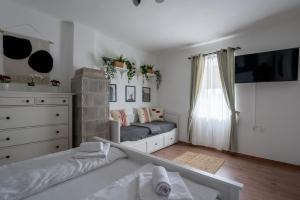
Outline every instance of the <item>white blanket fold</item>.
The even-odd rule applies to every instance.
[[[171,185],[167,172],[165,168],[161,166],[156,166],[153,168],[152,177],[152,184],[154,191],[159,195],[168,197],[171,191]]]
[[[139,176],[139,199],[142,200],[193,200],[193,198],[190,192],[179,174],[180,173],[173,172],[169,172],[167,173],[170,180],[171,185],[172,189],[168,197],[159,195],[153,190],[152,185],[152,174],[151,172],[149,173],[140,173]]]
[[[106,158],[109,152],[110,148],[110,143],[105,143],[103,146],[102,151],[92,152],[82,152],[79,147],[79,151],[75,154],[74,153],[73,158],[78,159],[95,158]]]
[[[84,142],[80,144],[79,151],[82,152],[98,152],[103,151],[103,142]]]
[[[85,159],[72,159],[73,155],[78,152],[78,148],[56,153],[32,159],[6,165],[0,167],[0,200],[20,200],[47,189],[55,185],[79,176],[96,169],[107,165],[119,159],[127,157],[126,154],[119,149],[112,147],[106,159],[95,158]]]

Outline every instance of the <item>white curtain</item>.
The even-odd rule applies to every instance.
[[[192,127],[193,134],[191,136],[191,142],[195,145],[199,145],[211,147],[215,148],[220,149],[228,150],[229,146],[230,136],[230,119],[231,113],[227,106],[223,91],[221,82],[219,69],[217,55],[213,54],[211,55],[205,56],[205,61],[204,72],[201,86],[198,98],[194,109],[192,113],[193,120]]]

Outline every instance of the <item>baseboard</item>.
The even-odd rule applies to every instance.
[[[271,164],[273,165],[277,165],[279,167],[284,167],[293,168],[297,170],[299,170],[300,168],[300,166],[295,164],[287,163],[279,161],[263,158],[255,156],[245,154],[241,153],[228,151],[224,150],[220,150],[210,147],[203,146],[199,145],[194,145],[190,143],[181,141],[179,141],[178,144],[183,144],[195,147],[199,147],[201,148],[215,151],[220,152],[234,156],[246,159],[249,159],[258,161]]]

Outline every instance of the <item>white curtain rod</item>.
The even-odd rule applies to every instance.
[[[214,52],[203,54],[205,56],[212,54],[214,54],[218,52],[219,51],[214,51]],[[231,49],[235,50],[239,50],[242,48],[240,47],[235,47]],[[192,59],[193,57],[194,56],[190,56],[189,58],[188,56],[188,59]]]

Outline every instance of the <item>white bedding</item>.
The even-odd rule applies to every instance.
[[[120,200],[118,199],[127,200],[134,200],[138,199],[138,180],[137,178],[139,173],[144,172],[152,172],[154,165],[150,164],[147,164],[130,174],[122,178],[110,185],[89,196],[84,200]],[[185,178],[182,178],[190,191],[192,195],[195,200],[216,200],[219,195],[219,192],[215,190],[193,182]]]
[[[127,159],[121,159],[99,169],[94,170],[86,174],[60,184],[50,188],[42,192],[25,199],[28,200],[82,200],[88,196],[96,192],[100,189],[105,187],[110,184],[140,168],[140,165],[137,163]]]
[[[107,158],[105,159],[94,158],[84,159],[73,159],[72,157],[79,149],[74,149],[45,156],[3,166],[0,167],[0,200],[14,200],[23,199],[46,189],[50,187],[68,180],[74,178],[101,167],[109,164],[119,159],[127,157],[125,153],[116,148],[112,147]]]

